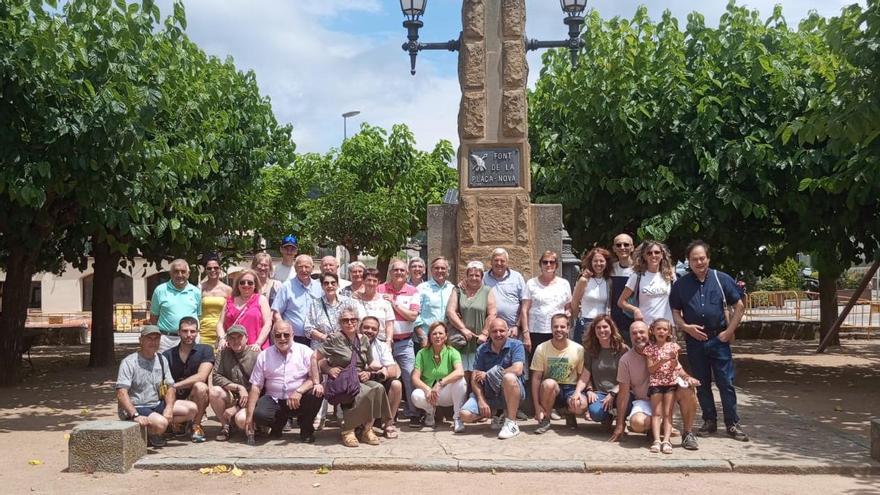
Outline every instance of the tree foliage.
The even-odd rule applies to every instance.
[[[15,365],[3,371],[0,384],[16,381],[30,278],[37,270],[57,268],[63,258],[83,266],[90,249],[95,258],[93,364],[112,362],[112,279],[120,259],[140,254],[154,260],[197,253],[218,243],[245,237],[260,168],[267,163],[289,160],[293,150],[288,128],[277,125],[267,99],[259,94],[253,73],[237,72],[231,60],[223,61],[207,56],[183,34],[187,22],[182,4],[175,4],[172,15],[161,21],[159,10],[151,0],[140,3],[71,0],[59,12],[52,1],[46,11],[41,3],[16,0],[0,4],[0,204],[7,214],[0,220],[0,264],[8,271],[3,313],[0,319],[0,358]]]
[[[826,188],[801,188],[803,179],[829,174],[848,150],[792,140],[789,124],[825,104],[844,63],[826,42],[827,22],[814,14],[795,29],[789,28],[778,6],[767,19],[730,1],[716,29],[706,26],[702,15],[691,13],[684,31],[667,11],[659,22],[648,20],[646,8],[639,8],[631,21],[617,18],[603,22],[596,12],[588,19],[581,65],[572,72],[562,52],[548,52],[535,91],[529,96],[534,190],[538,201],[563,203],[566,225],[579,247],[607,243],[619,231],[638,232],[639,236],[666,240],[677,255],[683,257],[683,244],[700,237],[713,245],[713,261],[736,272],[749,269],[764,270],[798,251],[816,253],[821,273],[832,279],[878,241],[878,208],[849,200],[845,191]]]

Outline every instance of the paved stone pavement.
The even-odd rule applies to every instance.
[[[235,464],[242,468],[259,469],[312,469],[323,466],[341,469],[435,470],[444,471],[629,471],[658,472],[673,471],[789,473],[880,473],[880,464],[870,459],[867,439],[836,430],[739,390],[741,422],[752,440],[745,443],[737,442],[720,433],[713,437],[700,439],[699,451],[685,451],[676,442],[673,455],[651,454],[648,449],[650,443],[644,435],[629,434],[621,444],[608,443],[609,434],[601,425],[580,419],[577,430],[566,429],[563,421],[554,422],[551,432],[535,436],[536,421],[520,422],[521,434],[510,440],[498,440],[488,423],[468,425],[465,434],[453,435],[447,423],[441,423],[433,430],[416,430],[401,424],[399,439],[382,440],[381,446],[362,445],[358,448],[346,448],[339,443],[339,428],[331,427],[317,433],[315,445],[299,444],[297,431],[286,433],[282,440],[258,440],[255,447],[247,447],[240,435],[225,443],[212,441],[219,427],[211,420],[207,425],[208,442],[200,444],[171,440],[165,448],[154,450],[134,466],[143,469],[190,469],[218,464]]]

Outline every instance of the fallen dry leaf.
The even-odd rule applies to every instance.
[[[202,474],[210,474],[213,472],[212,468],[208,467],[202,467],[204,468],[200,468],[199,471]]]
[[[316,470],[314,474],[318,474],[322,475],[330,473],[330,468],[327,466],[322,466]]]
[[[36,459],[32,459],[28,461],[28,464],[33,466],[42,465],[43,463],[43,461]]]
[[[70,438],[70,434],[68,433],[66,434],[64,434],[64,436],[65,440],[69,440]]]
[[[320,483],[313,483],[312,486],[313,487],[315,488],[320,487]]]
[[[233,476],[240,477],[245,473],[242,470],[237,467],[233,467],[232,471],[231,469],[231,473]]]

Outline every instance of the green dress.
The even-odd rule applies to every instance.
[[[491,288],[486,285],[482,285],[472,298],[468,298],[465,290],[459,289],[458,311],[465,326],[479,336],[483,329],[487,315],[488,298]],[[467,342],[466,346],[459,350],[464,371],[473,371],[476,357],[476,350],[479,341],[475,338]]]
[[[378,418],[386,420],[391,418],[390,405],[383,385],[371,380],[360,384],[360,390],[355,400],[351,403],[342,405],[343,413],[343,430],[349,430]],[[318,351],[327,358],[331,367],[339,367],[343,368],[349,365],[351,361],[351,354],[355,346],[342,332],[337,332],[328,337]],[[364,371],[372,359],[369,339],[360,335],[359,340],[360,345],[357,349],[356,364],[358,371]]]

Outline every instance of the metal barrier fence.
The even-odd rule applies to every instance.
[[[745,302],[746,308],[745,319],[752,320],[773,320],[820,321],[820,307],[819,296],[818,292],[800,291],[759,291],[746,294]],[[880,300],[859,299],[843,323],[843,327],[853,327],[871,329],[880,329]],[[846,301],[839,296],[838,302],[841,312]]]
[[[114,331],[119,332],[132,332],[139,331],[140,327],[148,323],[149,319],[149,301],[138,304],[114,304]],[[25,326],[35,328],[47,328],[71,325],[78,325],[91,322],[92,312],[71,312],[47,313],[33,310],[28,313]]]

